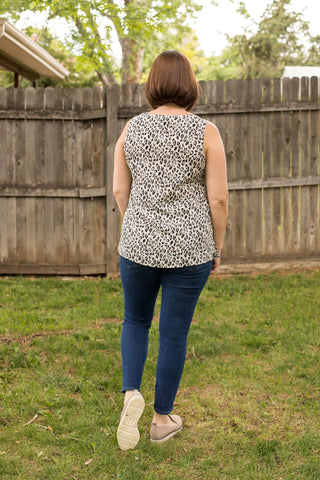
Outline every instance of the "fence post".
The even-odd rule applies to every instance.
[[[115,274],[118,270],[118,254],[117,250],[120,232],[120,215],[115,201],[113,195],[112,182],[113,184],[113,160],[115,144],[118,138],[118,110],[120,95],[120,89],[118,85],[113,85],[106,88],[106,219],[105,223],[106,227],[105,236],[106,257],[106,275]]]

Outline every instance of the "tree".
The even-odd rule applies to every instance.
[[[291,0],[273,0],[272,3],[268,4],[260,22],[256,22],[251,18],[246,9],[244,3],[240,3],[239,10],[242,15],[251,20],[251,26],[241,35],[237,35],[233,37],[229,37],[229,44],[231,48],[228,51],[230,55],[230,62],[237,66],[239,73],[239,77],[245,78],[281,76],[285,64],[290,65],[304,64],[306,56],[305,46],[302,40],[309,37],[309,27],[308,22],[303,21],[301,13],[293,12],[289,10]],[[253,32],[252,26],[256,28],[256,33]]]
[[[232,79],[241,78],[241,65],[237,51],[236,47],[232,46],[228,46],[222,51],[221,55],[216,56],[214,55],[206,59],[204,67],[198,76],[198,80],[206,80],[204,81],[212,80],[216,81],[220,80],[224,81],[228,79]]]
[[[320,35],[316,35],[318,36],[311,36],[310,39],[310,46],[307,57],[305,61],[305,65],[316,66],[320,66]]]
[[[245,29],[243,35],[227,36],[228,44],[220,55],[207,58],[205,65],[198,78],[202,80],[224,80],[238,78],[248,78],[282,76],[284,65],[320,65],[320,36],[310,37],[308,22],[303,21],[301,13],[293,12],[290,7],[290,0],[273,0],[266,8],[260,20],[256,22],[249,14],[243,2],[239,3],[238,10],[249,22],[250,26]]]
[[[114,62],[110,53],[112,40],[111,34],[114,27],[122,50],[121,83],[132,83],[139,82],[141,76],[144,51],[150,39],[155,32],[165,32],[169,29],[174,29],[180,33],[188,31],[187,20],[192,19],[201,8],[194,0],[119,0],[119,4],[114,0],[63,0],[53,0],[49,2],[45,0],[2,0],[0,8],[0,15],[6,15],[13,19],[21,18],[21,14],[29,11],[36,12],[46,12],[49,20],[53,18],[65,19],[70,24],[72,45],[81,49],[81,58],[94,67],[101,81],[106,84],[116,82],[114,71]]]
[[[152,62],[161,51],[173,49],[177,50],[185,54],[190,59],[195,73],[197,77],[203,69],[206,62],[206,58],[203,51],[200,46],[196,32],[190,28],[182,32],[173,28],[167,31],[165,35],[163,33],[155,32],[150,36],[150,40],[146,46],[144,54],[141,80],[146,81]]]

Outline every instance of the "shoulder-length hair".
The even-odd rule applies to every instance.
[[[174,103],[179,106],[184,108],[189,111],[196,104],[199,94],[199,87],[189,59],[183,54],[174,50],[168,50],[161,53],[153,62],[146,84],[145,91],[148,102],[154,109],[166,103]]]

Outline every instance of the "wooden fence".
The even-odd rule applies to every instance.
[[[0,273],[79,274],[111,274],[118,270],[117,246],[120,230],[120,218],[112,193],[113,152],[115,143],[126,121],[135,115],[147,109],[143,86],[136,85],[104,88],[64,89],[8,89],[0,88]],[[226,82],[201,82],[201,94],[194,112],[216,124],[221,132],[227,155],[229,190],[229,216],[223,255],[226,263],[261,261],[296,258],[320,257],[320,157],[319,153],[320,121],[318,98],[318,77],[298,79],[231,80]]]

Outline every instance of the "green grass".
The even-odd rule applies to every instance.
[[[320,272],[285,275],[273,274],[254,277],[238,276],[210,279],[199,301],[190,333],[185,368],[174,410],[184,418],[184,430],[172,440],[159,446],[150,444],[149,437],[157,353],[159,300],[156,309],[156,316],[150,335],[150,346],[142,387],[147,406],[140,422],[141,439],[135,450],[122,453],[118,448],[115,435],[122,406],[120,340],[123,305],[121,286],[119,279],[82,279],[66,281],[56,278],[37,278],[9,277],[0,280],[0,479],[46,480],[80,479],[163,480],[189,479],[250,480],[320,480],[320,432],[319,428],[320,388]]]

